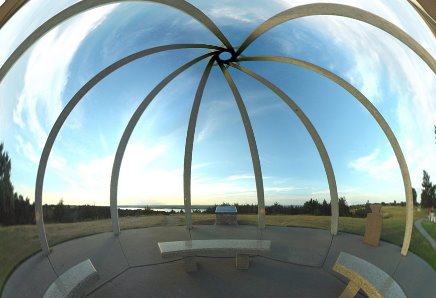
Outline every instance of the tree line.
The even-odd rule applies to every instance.
[[[429,210],[429,212],[434,208],[436,208],[436,184],[434,184],[430,181],[430,177],[426,171],[424,169],[423,174],[422,188],[421,195],[421,201],[420,203],[422,208],[425,208]],[[436,130],[436,125],[435,128]]]
[[[29,198],[24,199],[23,196],[16,193],[11,182],[11,172],[12,164],[7,152],[4,151],[4,144],[0,142],[0,224],[6,225],[23,224],[31,224],[35,223],[34,204],[30,204]]]
[[[270,206],[265,206],[265,211],[267,215],[302,215],[331,216],[331,204],[324,199],[321,203],[316,199],[311,199],[302,205],[282,205],[277,202]],[[339,216],[350,217],[366,217],[367,213],[371,212],[368,201],[365,205],[355,205],[350,207],[347,202],[345,197],[341,197],[338,202],[339,210]],[[253,214],[258,212],[258,204],[245,204],[241,205],[237,203],[232,204],[236,206],[238,214]],[[218,205],[214,205],[207,208],[203,213],[214,214],[215,210]],[[222,203],[221,206],[230,206],[230,203]]]
[[[31,224],[35,224],[35,218],[34,203],[30,203],[29,198],[23,198],[23,196],[15,192],[11,179],[11,172],[12,164],[7,152],[5,152],[3,143],[0,143],[0,225]],[[62,199],[55,205],[43,205],[44,221],[49,222],[74,222],[110,218],[110,208],[106,206],[99,206],[83,205],[77,206],[65,205]],[[270,206],[265,206],[266,215],[274,215],[278,214],[291,215],[305,214],[331,216],[331,204],[324,199],[321,203],[315,199],[311,199],[302,205],[282,205],[277,202]],[[429,211],[436,207],[436,184],[431,183],[429,174],[424,169],[423,176],[420,206],[423,208],[427,208]],[[369,204],[349,206],[344,196],[339,199],[339,216],[364,217],[370,212]],[[155,211],[147,207],[134,210],[118,209],[119,217],[128,216],[134,216],[164,214],[172,214],[176,212]],[[234,203],[239,214],[252,214],[257,213],[258,209],[257,204],[241,204]],[[205,211],[193,210],[194,213],[203,213],[214,214],[217,205],[208,207]],[[413,199],[414,205],[417,205],[417,193],[413,188]],[[404,201],[399,204],[404,207]],[[228,202],[221,205],[230,205]],[[392,205],[398,205],[395,201]],[[381,205],[386,205],[383,201]]]
[[[44,205],[43,207],[44,221],[50,223],[68,223],[103,219],[107,219],[111,218],[109,206],[78,205],[65,205],[62,199],[55,205]],[[155,211],[147,206],[145,208],[131,209],[118,209],[118,213],[119,217],[154,215],[166,215],[175,213],[175,211],[170,212],[160,211]]]

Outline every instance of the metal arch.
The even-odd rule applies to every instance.
[[[29,35],[14,51],[5,62],[0,69],[0,83],[12,67],[23,54],[39,39],[52,29],[66,20],[83,12],[96,7],[114,3],[131,2],[152,2],[168,6],[179,10],[187,14],[201,23],[210,31],[226,46],[229,51],[234,52],[232,45],[221,31],[210,18],[197,8],[191,4],[183,0],[111,0],[82,0],[63,10],[45,22]]]
[[[110,201],[112,225],[114,234],[118,235],[120,233],[120,229],[118,220],[117,199],[118,183],[120,170],[123,157],[129,140],[132,133],[144,111],[161,90],[170,82],[181,73],[193,65],[202,60],[215,54],[215,52],[212,52],[205,54],[198,57],[185,64],[173,72],[165,78],[157,85],[153,89],[144,99],[135,111],[129,121],[123,133],[116,152],[112,169],[110,189]]]
[[[241,96],[234,82],[231,77],[229,72],[224,66],[220,60],[218,60],[218,64],[226,79],[231,89],[238,107],[244,126],[249,145],[252,161],[255,178],[257,194],[258,202],[258,225],[259,229],[265,229],[265,208],[264,191],[262,174],[260,160],[256,142],[254,134],[249,117]]]
[[[333,169],[328,153],[320,136],[310,120],[296,103],[284,92],[271,82],[259,75],[237,64],[231,64],[231,66],[243,72],[259,81],[281,98],[297,116],[306,128],[315,144],[322,161],[326,174],[329,186],[331,201],[331,234],[336,235],[338,231],[338,220],[339,214],[337,186]]]
[[[238,56],[250,44],[263,33],[284,22],[301,17],[315,15],[335,15],[347,17],[362,21],[377,27],[390,34],[404,43],[425,61],[432,71],[436,73],[436,61],[422,46],[406,33],[388,21],[364,10],[344,5],[328,4],[312,4],[300,6],[287,10],[269,19],[252,32],[237,51]],[[30,47],[40,38],[49,31],[67,19],[89,9],[106,4],[115,3],[141,1],[153,2],[169,6],[183,11],[201,23],[217,36],[230,52],[235,53],[230,43],[216,25],[202,12],[194,6],[183,0],[176,1],[168,0],[103,0],[99,1],[93,0],[83,0],[67,8],[45,22],[23,41],[0,68],[0,83],[14,64],[22,55]],[[409,247],[413,223],[413,213],[411,183],[409,174],[405,160],[395,136],[384,119],[378,111],[359,91],[342,79],[320,67],[313,65],[313,70],[333,80],[355,96],[370,112],[382,128],[393,148],[400,166],[406,194],[407,208],[406,229],[401,254],[406,255]],[[48,157],[54,141],[65,119],[58,122],[58,118],[50,133],[48,140],[54,130],[51,146],[46,144],[42,154],[37,176],[37,186],[39,181],[40,185],[35,190],[36,194],[40,191],[39,203],[35,194],[35,201],[36,217],[38,225],[38,232],[44,253],[48,254],[49,250],[45,233],[42,215],[42,184]],[[70,105],[70,110],[66,112],[67,106],[62,112],[66,118],[77,103]],[[102,78],[93,78],[96,84],[109,73],[105,74],[101,72]],[[224,75],[231,79],[227,71],[220,65]],[[310,63],[299,61],[307,65],[302,67],[310,69]],[[85,86],[92,88],[92,84],[89,80]],[[89,89],[81,89],[83,96]],[[123,65],[113,66],[115,70]],[[258,188],[258,178],[255,184]],[[41,170],[41,163],[45,164]],[[263,195],[263,183],[262,185],[262,197]],[[43,159],[45,154],[45,162]]]
[[[213,65],[214,65],[216,59],[211,58],[205,69],[199,84],[192,107],[188,126],[185,146],[184,161],[183,186],[184,184],[184,202],[186,225],[188,229],[192,229],[191,199],[191,177],[192,161],[193,145],[199,109],[201,102],[204,90],[206,84]]]
[[[24,6],[28,0],[10,0],[8,1],[2,1],[2,4],[0,4],[0,29],[5,25],[14,14],[18,12],[18,10],[22,8],[23,4]]]
[[[267,20],[256,28],[246,39],[241,45],[236,52],[236,55],[240,55],[252,42],[264,33],[274,27],[290,20],[307,16],[322,15],[332,15],[346,17],[364,22],[374,26],[388,33],[399,40],[406,45],[413,51],[436,73],[436,61],[427,51],[424,47],[423,47],[404,31],[385,19],[367,11],[347,5],[327,3],[317,3],[298,6],[279,13]]]
[[[56,120],[48,136],[42,152],[38,168],[35,189],[35,215],[39,239],[43,253],[47,255],[49,254],[49,248],[45,231],[43,218],[42,197],[44,178],[48,160],[51,150],[59,132],[67,118],[75,107],[82,99],[86,93],[102,80],[115,71],[125,65],[133,61],[148,55],[170,50],[189,48],[221,49],[220,47],[198,44],[175,44],[171,45],[161,46],[140,51],[119,60],[102,70],[86,83],[71,99],[64,108]]]
[[[337,75],[321,67],[305,61],[286,57],[270,56],[259,56],[257,57],[244,57],[237,60],[242,61],[272,61],[286,63],[296,65],[311,70],[320,74],[333,81],[351,94],[364,106],[377,122],[385,134],[396,156],[402,175],[406,199],[406,222],[405,233],[401,252],[402,256],[406,256],[409,248],[413,226],[413,203],[412,188],[410,176],[406,161],[403,154],[400,146],[393,132],[387,122],[377,109],[358,89]]]

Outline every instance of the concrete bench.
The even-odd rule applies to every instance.
[[[270,250],[271,243],[269,240],[223,239],[218,239],[214,240],[195,240],[183,241],[161,242],[158,243],[162,258],[184,257],[185,269],[188,272],[197,271],[197,265],[194,259],[194,256],[205,255],[236,254],[236,269],[248,269],[249,265],[249,255],[255,255],[262,252],[266,252]]]
[[[341,274],[350,280],[347,286],[340,297],[354,297],[361,288],[369,297],[396,297],[394,298],[406,297],[399,285],[386,273],[374,265],[362,259],[347,253],[341,252],[333,268],[333,270]]]
[[[85,291],[87,290],[88,286],[94,283],[98,278],[98,274],[91,261],[88,259],[69,269],[57,278],[50,286],[46,291],[43,297],[45,298],[72,297],[83,297],[86,295]]]

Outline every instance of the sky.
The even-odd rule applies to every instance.
[[[200,43],[220,46],[221,42],[201,24],[177,10],[151,3],[132,2],[102,6],[72,18],[52,30],[24,54],[0,84],[0,138],[12,160],[12,181],[17,192],[33,200],[38,164],[48,133],[65,105],[82,86],[103,68],[130,54],[151,47],[175,43]],[[254,42],[244,51],[243,55],[278,55],[305,60],[330,70],[355,86],[376,106],[392,128],[404,153],[410,172],[413,185],[420,193],[423,169],[436,181],[436,142],[433,128],[436,123],[436,75],[415,53],[388,34],[370,25],[343,17],[314,16],[294,20],[273,28]],[[93,88],[74,109],[60,131],[50,155],[43,188],[43,203],[54,204],[63,199],[66,204],[109,205],[110,176],[117,146],[128,121],[145,96],[167,75],[185,63],[210,51],[206,49],[182,49],[147,56],[132,62],[113,73]],[[332,162],[340,196],[345,196],[349,203],[405,201],[403,182],[398,163],[386,137],[377,123],[358,101],[339,86],[314,72],[295,66],[273,62],[240,62],[244,66],[267,78],[288,94],[308,116],[321,136]],[[129,141],[121,167],[118,191],[118,205],[183,204],[183,166],[185,141],[190,112],[197,87],[207,63],[204,59],[178,76],[163,89],[144,112]],[[262,170],[266,204],[300,204],[309,199],[329,200],[328,182],[320,157],[307,131],[292,111],[271,91],[236,69],[228,68],[246,105],[256,138]],[[218,66],[214,66],[206,86],[200,107],[194,142],[192,172],[192,204],[211,204],[225,202],[244,204],[257,202],[253,170],[248,143],[236,102]],[[263,21],[287,8],[318,1],[299,0],[203,1],[189,1],[212,19],[235,47]],[[34,0],[27,3],[0,31],[0,65],[4,62],[20,42],[48,18],[76,1],[50,1]],[[365,9],[385,18],[404,30],[436,57],[436,41],[430,30],[405,0],[391,1],[336,0],[331,2],[346,4]]]

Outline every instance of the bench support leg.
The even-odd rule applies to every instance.
[[[194,258],[195,257],[188,257],[184,258],[184,263],[185,271],[188,272],[193,272],[197,271],[197,264]]]
[[[236,259],[236,269],[243,270],[245,270],[249,268],[249,255],[241,254],[237,254]]]
[[[342,298],[350,298],[355,297],[358,292],[360,288],[357,284],[352,281],[350,281],[345,289],[339,297]]]

